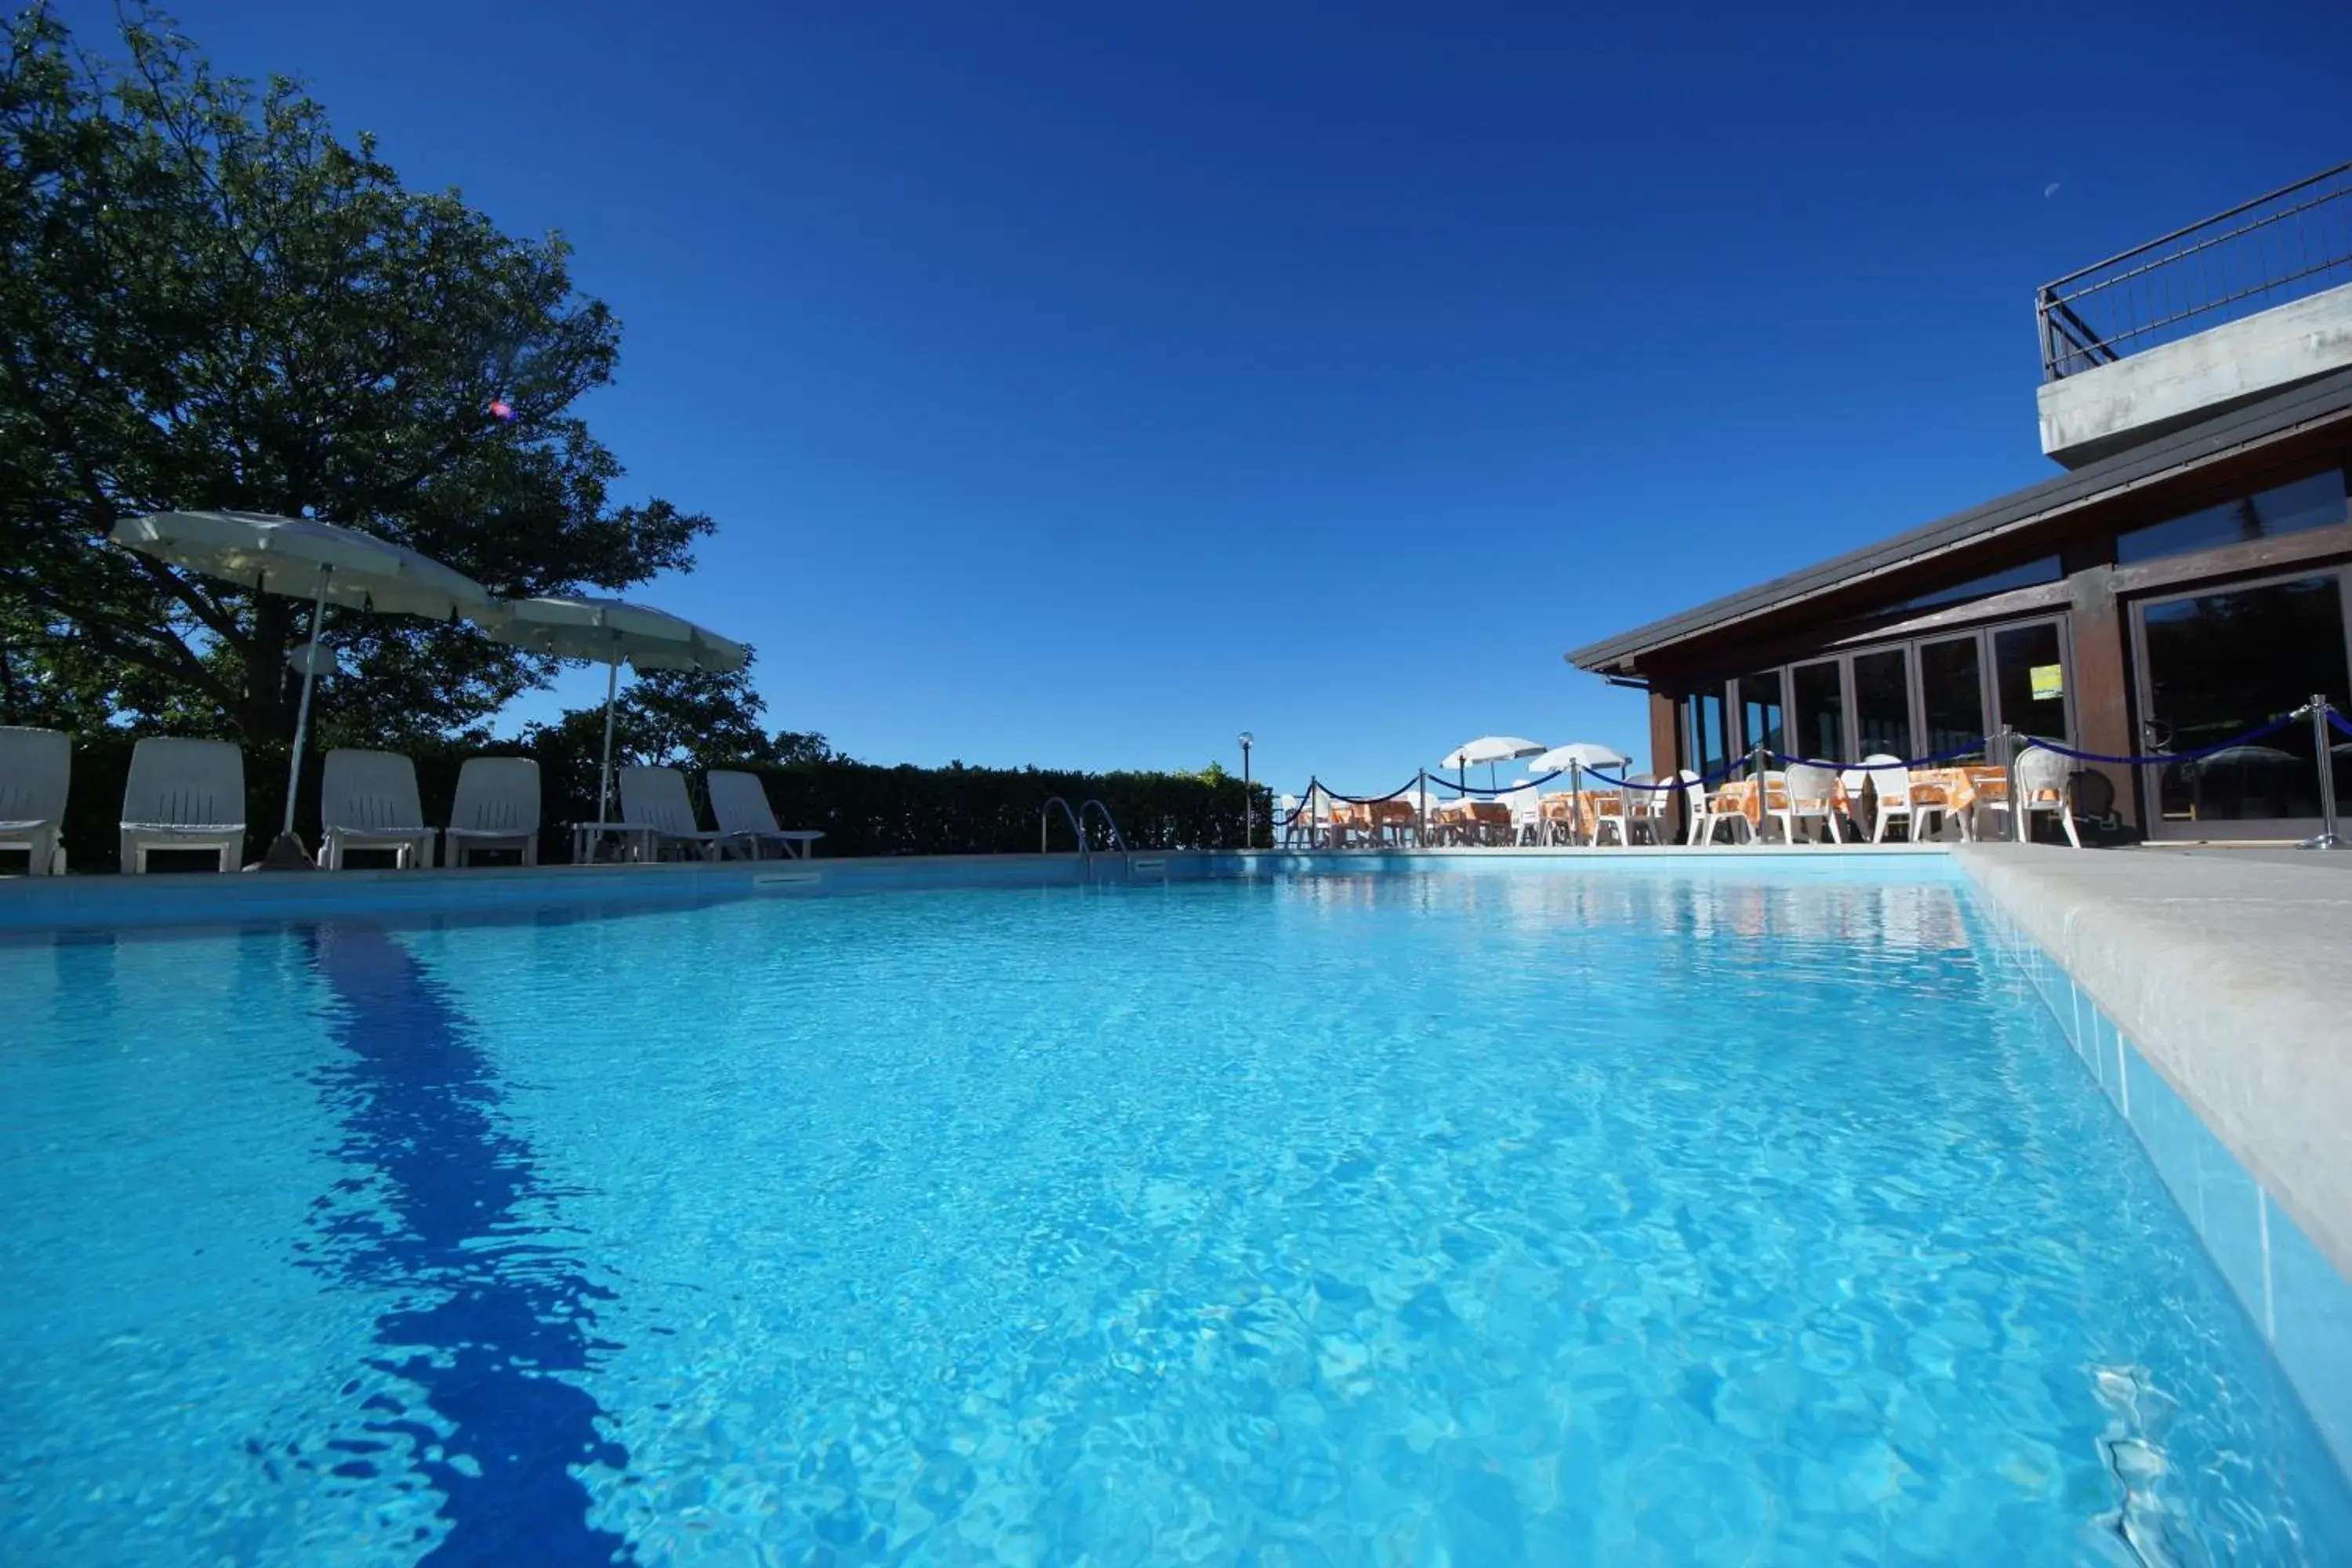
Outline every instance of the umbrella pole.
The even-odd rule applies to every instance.
[[[601,830],[610,820],[609,809],[612,784],[612,763],[614,726],[614,715],[619,659],[617,654],[608,665],[608,689],[604,721],[597,823]]]
[[[281,829],[281,839],[291,837],[294,832],[300,764],[307,734],[325,601],[331,568],[321,566],[310,629],[310,646],[304,660],[304,671],[289,766],[289,775]]]

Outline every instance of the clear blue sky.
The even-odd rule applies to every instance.
[[[305,76],[347,132],[368,128],[413,185],[456,185],[512,231],[562,230],[577,247],[576,277],[625,323],[620,381],[586,411],[631,470],[628,484],[717,518],[699,571],[640,595],[755,643],[771,719],[877,761],[1197,767],[1255,730],[1262,776],[1381,790],[1478,732],[1643,745],[1643,702],[1563,665],[1563,649],[2037,479],[2032,289],[2045,279],[2346,157],[2352,8],[2340,3],[1822,8],[1633,6],[1598,21],[1561,5],[973,5],[956,0],[808,5],[181,0],[182,25],[228,70]],[[71,0],[66,14],[94,32],[109,7]]]

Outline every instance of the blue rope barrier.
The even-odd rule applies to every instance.
[[[1428,775],[1427,781],[1430,785],[1454,792],[1457,798],[1479,797],[1491,799],[1512,794],[1522,789],[1536,788],[1564,776],[1568,771],[1563,769],[1553,772],[1522,784],[1486,786],[1460,784],[1436,774]]]
[[[1387,794],[1363,797],[1349,796],[1332,790],[1328,786],[1322,786],[1322,793],[1331,799],[1352,805],[1372,804],[1393,799],[1412,793],[1416,786],[1416,780]]]
[[[1858,771],[1865,772],[1932,767],[1984,753],[1990,737],[1980,737],[1960,746],[1917,759],[1886,762],[1845,763],[1819,759],[1796,757],[1776,752],[1769,753],[1775,760],[1788,765],[1801,765],[1823,768],[1841,773]]]
[[[2201,760],[2283,731],[2296,721],[2292,716],[2282,718],[2238,736],[2190,751],[2137,756],[2120,756],[2084,752],[2044,739],[2033,739],[2030,745],[2049,750],[2075,760],[2120,766],[2159,765]]]
[[[2333,728],[2348,737],[2352,737],[2352,721],[2347,721],[2345,715],[2331,707],[2327,710],[2328,721]]]

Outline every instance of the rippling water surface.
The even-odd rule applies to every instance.
[[[1732,871],[1621,865],[1081,891],[925,893],[393,929],[363,922],[0,945],[0,1560],[14,1564],[1143,1563],[2325,1563],[2352,1561],[2352,1500],[2301,1410],[2139,1150],[2022,984],[1971,947],[1972,917],[1938,867]]]

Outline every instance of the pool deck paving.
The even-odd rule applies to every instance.
[[[2099,854],[2003,843],[1958,847],[1954,856],[1968,875],[2065,971],[2344,1275],[2352,1278],[2352,852],[2157,851]]]

